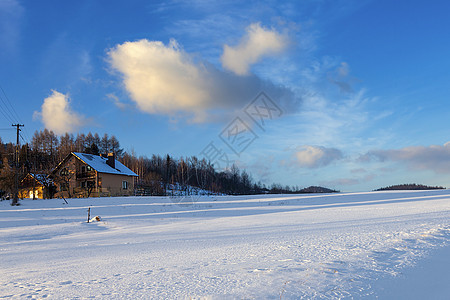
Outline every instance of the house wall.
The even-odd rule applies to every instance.
[[[130,176],[114,174],[100,173],[99,176],[99,182],[104,191],[105,187],[109,192],[111,196],[129,196],[134,195],[134,177]],[[128,182],[128,189],[123,189],[122,184],[123,180]]]
[[[32,194],[33,188],[31,187],[27,188],[23,188],[19,189],[19,194],[18,196],[20,199],[29,198],[33,199]],[[36,199],[44,199],[44,190],[43,186],[36,186],[34,189]],[[31,192],[31,197],[30,195]]]

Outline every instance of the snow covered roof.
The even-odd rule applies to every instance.
[[[39,182],[44,185],[53,184],[53,180],[46,175],[47,174],[42,174],[28,173],[33,177]]]
[[[103,157],[91,154],[72,152],[72,154],[98,172],[103,173],[116,174],[120,175],[135,176],[139,176],[124,165],[117,160],[115,160],[115,168],[113,168],[107,164],[108,159]]]
[[[48,186],[53,184],[53,180],[52,179],[47,176],[49,175],[44,174],[28,173],[28,175],[35,179],[37,181],[44,186]],[[23,178],[21,182],[23,182],[26,178],[27,177]]]

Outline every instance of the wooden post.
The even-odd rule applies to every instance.
[[[88,214],[87,223],[89,223],[90,219],[90,206],[88,209]]]

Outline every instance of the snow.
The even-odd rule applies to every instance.
[[[28,173],[40,183],[45,186],[47,186],[51,184],[53,184],[53,180],[50,178],[45,174],[42,174]]]
[[[448,267],[450,266],[450,247],[445,247],[434,251],[432,256],[420,261],[413,267],[407,268],[400,274],[398,279],[394,280],[387,279],[376,282],[375,286],[379,291],[378,295],[383,299],[387,298],[391,295],[401,295],[405,299],[449,299],[450,291],[450,283]]]
[[[433,191],[407,191],[330,194],[233,196],[151,197],[69,199],[67,206],[61,199],[43,200],[23,200],[20,207],[11,207],[7,201],[0,202],[0,298],[22,299],[27,298],[175,299],[311,299],[364,298],[423,299],[425,295],[435,299],[445,299],[449,295],[450,229],[450,190]],[[100,216],[101,222],[87,223],[87,208],[91,207],[91,216]]]

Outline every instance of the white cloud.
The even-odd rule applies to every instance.
[[[191,61],[190,57],[182,51],[173,39],[167,47],[161,42],[157,41],[140,40],[136,42],[127,42],[110,51],[109,53],[113,67],[124,74],[124,81],[126,88],[138,105],[140,109],[152,113],[166,113],[172,111],[174,107],[184,110],[194,110],[198,107],[202,107],[206,104],[209,97],[205,84],[208,78],[204,77],[205,74]]]
[[[238,75],[249,75],[249,70],[251,65],[261,60],[265,56],[277,54],[284,50],[288,44],[288,40],[286,36],[281,34],[274,30],[271,30],[261,27],[260,23],[253,23],[247,28],[247,32],[238,45],[234,47],[227,45],[224,46],[223,54],[221,58],[222,64],[224,68],[233,72]]]
[[[363,151],[379,147],[389,137],[385,136],[369,141],[365,136],[365,131],[375,123],[373,105],[378,99],[369,97],[364,89],[343,93],[330,82],[329,78],[330,74],[347,72],[338,69],[346,65],[337,60],[331,59],[325,59],[321,62],[312,63],[311,67],[303,70],[296,94],[302,98],[302,106],[298,113],[288,116],[284,119],[289,119],[277,134],[287,141],[286,145],[296,147],[299,141],[307,145],[320,145],[331,146],[343,150],[348,153],[355,152],[355,149],[364,149]],[[284,134],[286,130],[290,131],[289,138]]]
[[[187,53],[173,39],[167,47],[162,42],[143,39],[135,42],[125,42],[109,50],[108,54],[111,67],[122,75],[125,88],[132,99],[142,111],[153,114],[162,114],[173,115],[177,113],[186,113],[193,117],[192,121],[199,122],[210,121],[215,118],[207,113],[214,113],[214,110],[221,110],[221,115],[224,115],[224,108],[230,110],[243,108],[247,102],[252,100],[260,91],[264,91],[269,95],[295,112],[298,102],[290,90],[263,80],[254,75],[243,78],[230,73],[219,70],[207,62],[197,61]]]
[[[402,162],[412,169],[425,170],[431,170],[440,173],[450,173],[450,142],[448,142],[443,145],[416,146],[405,147],[400,149],[378,150],[373,150],[364,155],[359,159],[362,161],[370,161],[374,159],[381,161],[393,161]]]
[[[63,134],[67,132],[73,132],[82,125],[85,120],[86,119],[73,111],[70,106],[69,97],[66,95],[58,92],[52,89],[52,94],[48,97],[44,99],[44,102],[41,107],[42,111],[40,112],[35,111],[33,116],[41,119],[47,129],[52,130],[57,134]]]
[[[306,145],[301,147],[298,151],[295,152],[295,157],[297,165],[302,166],[300,167],[315,168],[325,166],[335,161],[343,158],[342,152],[339,150],[334,148],[330,148],[315,146]]]
[[[112,93],[106,95],[107,99],[108,99],[117,107],[121,110],[123,111],[124,110],[128,107],[128,105],[120,100],[117,96]]]

